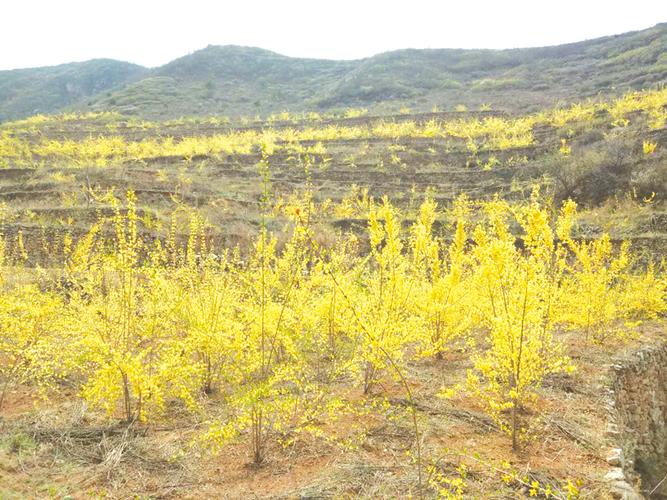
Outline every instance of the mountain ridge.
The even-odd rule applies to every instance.
[[[233,45],[211,45],[153,69],[112,59],[99,59],[48,67],[0,71],[0,121],[21,118],[32,114],[71,111],[113,111],[150,118],[172,118],[184,115],[224,114],[229,115],[266,114],[279,111],[321,111],[349,107],[369,107],[381,112],[407,107],[424,110],[435,106],[445,109],[463,105],[474,109],[484,104],[508,110],[536,108],[561,101],[635,88],[649,87],[667,81],[667,23],[660,23],[648,29],[555,46],[509,49],[402,49],[354,60],[336,60],[290,57],[262,48]]]

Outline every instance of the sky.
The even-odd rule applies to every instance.
[[[667,0],[484,0],[403,0],[337,0],[331,1],[307,0],[208,0],[160,0],[3,0],[0,4],[0,70],[51,65],[97,58],[112,58],[155,67],[209,45],[235,44],[265,48],[288,56],[334,59],[356,59],[399,48],[504,48],[555,45],[646,28],[667,20]]]

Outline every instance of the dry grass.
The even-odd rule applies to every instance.
[[[27,386],[11,393],[4,414],[0,450],[1,498],[33,498],[52,496],[127,498],[133,496],[193,498],[398,497],[418,494],[416,470],[412,459],[405,455],[415,444],[407,404],[399,385],[387,381],[374,396],[364,397],[359,390],[342,384],[339,389],[365,411],[341,416],[337,421],[320,424],[329,441],[302,434],[286,447],[274,439],[265,464],[258,468],[249,465],[249,451],[243,442],[227,447],[215,457],[198,447],[196,437],[202,426],[185,413],[174,410],[166,424],[124,426],[112,424],[89,409],[73,395],[60,394],[46,403],[38,400]],[[576,332],[562,334],[578,369],[573,375],[552,377],[543,385],[537,403],[526,409],[522,417],[531,422],[531,434],[518,453],[511,453],[511,442],[483,412],[474,399],[443,400],[435,395],[442,386],[462,380],[469,365],[465,352],[450,352],[441,360],[424,359],[408,365],[422,434],[423,461],[451,477],[457,477],[456,467],[466,463],[465,496],[506,498],[528,492],[518,483],[505,484],[500,463],[506,460],[520,474],[558,489],[567,479],[581,481],[584,498],[600,498],[605,494],[602,479],[608,468],[604,459],[608,444],[604,434],[606,426],[605,401],[609,363],[642,345],[665,340],[662,323],[648,323],[641,327],[641,336],[630,343],[591,348]],[[434,491],[426,486],[425,495],[433,497]],[[348,446],[341,446],[343,437],[349,438]]]

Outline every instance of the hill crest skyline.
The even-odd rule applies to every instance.
[[[667,23],[660,23],[649,29],[555,46],[509,49],[400,49],[357,60],[334,60],[290,57],[266,49],[236,45],[210,45],[153,69],[107,58],[53,66],[0,72],[0,120],[5,121],[33,115],[73,111],[111,111],[154,119],[211,114],[233,116],[264,114],[285,111],[323,111],[354,107],[368,108],[378,113],[393,112],[407,107],[415,110],[450,109],[460,106],[476,109],[483,105],[504,110],[528,110],[593,96],[649,87],[667,82]]]

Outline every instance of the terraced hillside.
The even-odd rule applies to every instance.
[[[318,202],[331,201],[327,213],[327,232],[352,226],[365,227],[361,221],[365,197],[388,196],[402,207],[409,221],[427,191],[445,208],[462,192],[474,199],[488,199],[496,195],[509,199],[523,199],[537,183],[557,201],[572,197],[585,209],[580,229],[582,237],[609,230],[616,239],[630,239],[656,252],[666,249],[667,216],[665,212],[667,132],[665,126],[667,90],[630,94],[615,100],[583,103],[526,115],[512,115],[493,111],[373,116],[350,112],[346,115],[275,115],[264,121],[225,122],[215,118],[149,122],[108,114],[39,117],[3,125],[0,140],[0,197],[6,206],[3,231],[17,239],[19,232],[28,245],[56,259],[58,245],[66,234],[82,234],[108,206],[96,199],[106,190],[135,190],[147,233],[166,234],[171,214],[180,206],[196,207],[207,218],[211,238],[244,246],[257,233],[263,189],[261,166],[268,165],[272,203],[310,191]]]
[[[358,108],[321,112],[279,112],[260,118],[213,116],[154,121],[109,111],[37,116],[0,124],[0,498],[62,497],[335,498],[607,498],[665,491],[659,466],[665,443],[662,374],[665,349],[667,218],[667,89],[659,83],[647,89],[529,110],[532,103],[555,98],[564,87],[503,109],[379,113]],[[564,51],[581,63],[594,88],[599,75],[577,51],[629,40],[622,37]],[[651,82],[663,73],[646,64],[619,82]],[[190,87],[162,79],[177,100]],[[144,110],[166,105],[160,87]]]
[[[338,115],[280,114],[262,120],[184,119],[152,123],[112,113],[34,117],[0,127],[0,376],[0,497],[321,497],[480,497],[607,498],[624,491],[653,491],[662,477],[653,470],[663,444],[633,446],[663,434],[660,426],[662,396],[637,399],[636,394],[660,394],[658,378],[638,384],[618,374],[638,374],[629,352],[664,346],[665,268],[652,264],[666,253],[667,89],[657,89],[524,114],[491,111],[373,116],[354,109]],[[611,243],[603,231],[646,251],[642,254]],[[631,425],[614,432],[609,407]],[[635,465],[615,459],[624,447],[638,458]],[[650,357],[639,357],[642,371],[660,373]],[[521,402],[515,395],[516,374],[523,376]],[[385,194],[392,202],[370,203]]]

